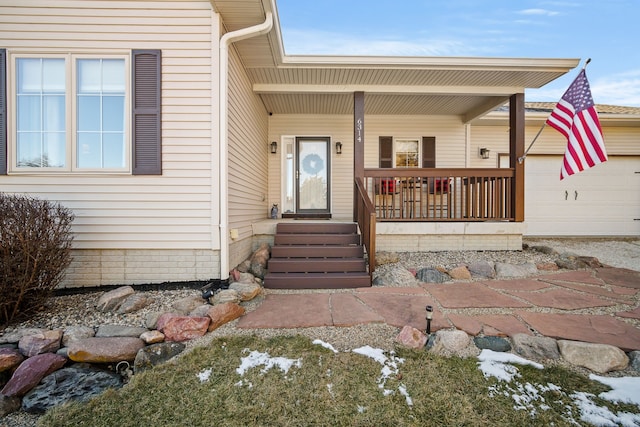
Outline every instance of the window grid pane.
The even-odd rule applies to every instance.
[[[78,59],[77,63],[78,71],[77,94],[77,168],[123,168],[126,163],[124,144],[125,112],[124,104],[125,94],[125,80],[124,59]]]
[[[407,140],[399,139],[395,141],[395,163],[396,167],[419,167],[419,144],[417,140]]]
[[[17,167],[51,167],[60,168],[65,167],[66,154],[64,141],[66,141],[65,60],[57,58],[19,58],[16,62],[17,79],[16,108]]]

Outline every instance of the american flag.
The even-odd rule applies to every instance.
[[[557,130],[565,136],[568,142],[564,157],[560,175],[561,180],[569,176],[594,166],[607,160],[606,152],[600,123],[584,68],[566,91],[547,120],[546,123]]]

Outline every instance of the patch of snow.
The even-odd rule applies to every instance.
[[[212,373],[212,369],[210,368],[202,371],[197,374],[196,374],[201,383],[208,382],[211,374]]]
[[[510,382],[513,378],[521,376],[520,375],[517,368],[511,365],[513,363],[521,365],[528,365],[533,366],[538,369],[544,369],[543,365],[531,361],[510,353],[498,352],[487,349],[483,349],[478,356],[480,369],[486,378],[493,377],[503,381]]]
[[[388,358],[384,354],[384,350],[371,347],[367,345],[353,350],[354,353],[360,354],[371,358],[384,365]]]
[[[338,353],[338,351],[330,344],[318,339],[315,340],[311,343],[315,345],[320,345],[325,348],[326,348],[335,353]]]
[[[399,364],[404,363],[404,359],[396,357],[394,352],[392,350],[389,357],[386,356],[384,350],[373,348],[367,345],[353,350],[353,352],[373,359],[382,365],[380,377],[378,379],[378,386],[382,391],[384,396],[392,395],[395,391],[384,388],[388,379],[392,377],[397,377],[399,373]],[[405,397],[408,405],[412,406],[413,402],[404,385],[400,384],[398,387],[399,392]]]
[[[582,421],[600,427],[614,427],[620,425],[624,427],[636,427],[640,425],[640,414],[633,414],[626,412],[619,412],[615,414],[605,407],[598,406],[590,399],[595,397],[593,394],[581,392],[577,392],[570,395],[574,400],[580,411],[580,417]]]
[[[640,405],[640,377],[623,377],[619,378],[598,376],[598,375],[591,374],[589,378],[604,384],[612,388],[612,390],[598,394],[600,398],[614,402],[619,402]]]
[[[486,378],[495,377],[501,382],[489,387],[489,396],[502,395],[513,398],[515,410],[527,410],[533,418],[538,410],[551,410],[541,393],[554,392],[567,396],[560,387],[551,383],[545,385],[525,383],[523,384],[513,380],[521,376],[517,368],[510,364],[530,365],[543,370],[542,365],[509,353],[500,353],[485,349],[478,356],[479,361],[478,365]],[[606,407],[599,406],[592,401],[593,394],[581,392],[575,392],[568,396],[574,401],[575,407],[579,410],[581,421],[600,427],[618,426],[629,427],[640,427],[640,414],[636,414],[625,412],[614,413]],[[592,374],[589,378],[612,387],[611,391],[601,393],[598,397],[615,402],[621,402],[640,405],[640,378],[634,377],[614,378],[597,376]],[[567,406],[564,416],[571,422],[575,423],[573,415],[573,406]]]
[[[366,407],[359,405],[357,407],[358,413],[364,413],[366,411]]]
[[[271,357],[268,353],[264,353],[256,351],[251,351],[249,356],[241,358],[241,365],[236,370],[237,373],[242,376],[250,369],[255,367],[264,366],[261,372],[265,373],[272,368],[277,367],[285,374],[287,374],[290,368],[294,366],[300,368],[302,364],[302,359],[290,359],[282,357]]]
[[[413,401],[411,397],[408,393],[404,384],[400,384],[402,385],[399,385],[398,389],[401,395],[402,395],[405,397],[407,405],[409,406],[413,406]]]

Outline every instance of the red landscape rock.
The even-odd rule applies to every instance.
[[[159,321],[159,325],[158,329],[165,335],[165,340],[178,342],[185,341],[203,336],[208,330],[209,325],[211,321],[211,317],[201,317],[183,316],[175,315],[165,318],[164,314]]]
[[[245,313],[245,309],[239,305],[234,303],[228,302],[211,307],[207,312],[207,316],[211,319],[208,329],[209,332],[214,330],[226,323],[227,323],[240,317]]]
[[[60,345],[63,334],[63,330],[46,330],[41,333],[25,336],[20,339],[18,347],[21,353],[27,357],[31,357],[43,353],[55,353],[60,347]]]
[[[65,357],[51,353],[44,353],[29,358],[22,363],[16,370],[11,378],[0,392],[2,394],[6,396],[23,396],[39,383],[41,379],[64,366],[67,360]]]
[[[405,346],[410,348],[419,349],[424,347],[428,339],[427,335],[412,326],[406,325],[401,331],[399,335],[396,337],[396,341],[401,344]]]
[[[0,348],[0,373],[11,369],[20,364],[24,359],[23,355],[17,350],[9,348]]]

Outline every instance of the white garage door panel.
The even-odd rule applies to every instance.
[[[640,236],[640,172],[640,156],[618,157],[610,157],[608,161],[585,171],[571,176],[560,182],[559,173],[563,156],[531,156],[526,158],[525,171],[525,222],[527,226],[527,235],[538,236]]]

